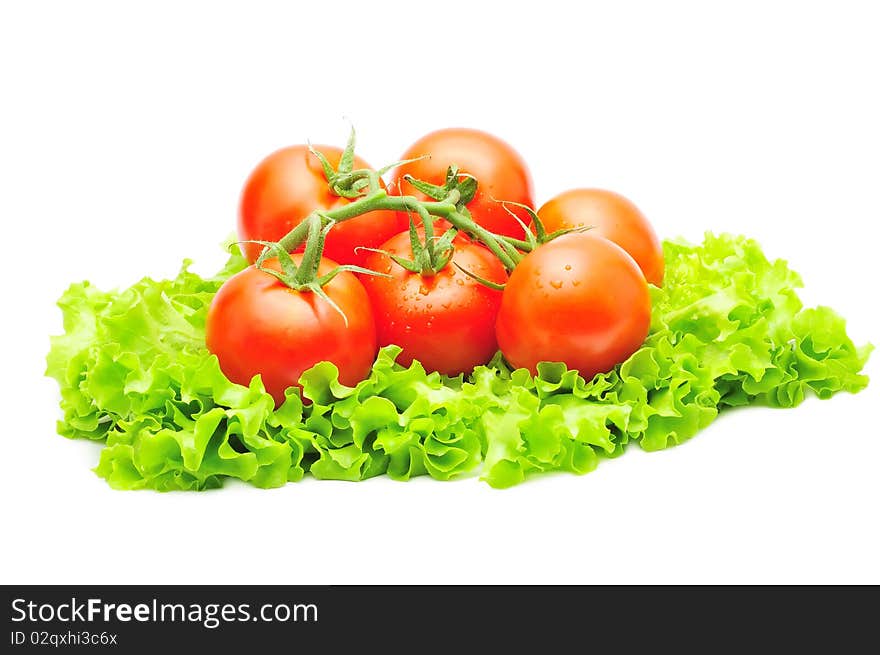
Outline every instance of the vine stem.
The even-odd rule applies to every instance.
[[[377,177],[370,180],[370,193],[343,206],[320,212],[313,212],[277,243],[290,252],[306,242],[306,253],[317,253],[323,245],[324,230],[313,227],[318,220],[322,228],[329,222],[340,223],[373,211],[394,211],[418,214],[426,230],[426,246],[433,259],[433,217],[444,218],[457,228],[483,243],[499,258],[509,272],[515,267],[521,256],[514,246],[478,224],[470,217],[458,210],[457,203],[460,197],[457,189],[453,189],[445,200],[426,202],[414,196],[390,196],[379,186]],[[306,257],[310,262],[313,257]]]

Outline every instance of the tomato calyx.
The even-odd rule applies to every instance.
[[[493,233],[475,222],[467,208],[467,204],[475,197],[478,186],[476,178],[466,173],[460,173],[457,166],[453,165],[448,167],[443,185],[435,185],[415,178],[407,173],[402,179],[436,202],[431,203],[423,203],[423,207],[415,206],[426,228],[426,241],[432,233],[429,228],[430,215],[442,216],[458,230],[483,243],[501,260],[508,272],[514,268],[521,257],[515,246],[506,242],[506,237]],[[494,284],[477,276],[471,276],[494,289]]]
[[[355,130],[352,126],[346,146],[340,158],[338,167],[334,169],[325,155],[316,149],[309,143],[309,150],[320,162],[331,192],[337,196],[352,199],[361,197],[369,189],[379,188],[378,179],[385,171],[354,170],[355,157],[354,153],[356,138]]]
[[[255,268],[274,277],[284,285],[298,292],[312,292],[324,300],[341,315],[347,326],[348,318],[342,309],[328,296],[323,287],[344,271],[384,277],[391,277],[389,275],[351,264],[339,265],[322,275],[318,275],[326,235],[336,222],[315,211],[303,224],[309,227],[305,238],[306,244],[300,264],[296,264],[286,248],[280,242],[260,241],[249,241],[265,247],[254,264]],[[281,269],[280,271],[265,265],[270,256],[276,258]],[[301,243],[296,243],[293,247],[298,247]]]
[[[383,254],[406,270],[427,277],[432,277],[445,268],[451,262],[454,252],[453,242],[458,233],[457,229],[452,227],[445,231],[440,237],[428,236],[429,231],[433,236],[433,229],[432,220],[427,222],[425,232],[425,241],[423,242],[414,221],[411,218],[409,228],[410,246],[413,254],[411,260],[389,251],[382,249],[363,247],[359,249]]]
[[[309,144],[309,151],[319,160],[331,193],[337,196],[352,200],[377,191],[381,188],[380,180],[381,176],[396,167],[423,159],[424,157],[393,162],[375,171],[367,169],[354,170],[355,157],[356,131],[352,126],[348,140],[339,161],[338,166],[334,169],[325,155]]]
[[[366,249],[384,254],[406,270],[427,277],[433,276],[446,267],[452,259],[454,252],[453,242],[460,230],[453,225],[439,236],[436,235],[434,216],[430,210],[421,204],[407,205],[406,210],[409,215],[409,234],[412,259],[407,259],[396,254],[379,249]],[[476,192],[477,182],[473,175],[459,174],[457,166],[449,166],[443,186],[435,185],[406,175],[405,179],[417,189],[433,200],[443,205],[445,209],[460,213],[469,219],[466,204],[472,200]],[[420,220],[425,239],[421,239],[415,220],[416,215]]]
[[[593,225],[564,228],[547,233],[542,220],[534,209],[524,204],[516,202],[503,200],[497,200],[506,212],[512,216],[524,229],[525,239],[521,240],[508,237],[500,237],[522,252],[530,252],[539,246],[566,234],[574,232],[584,232],[593,229]],[[529,226],[525,224],[519,216],[508,207],[511,206],[517,207],[523,210],[529,215],[534,231]]]
[[[403,179],[415,188],[434,200],[439,201],[448,201],[453,191],[457,191],[458,195],[454,196],[458,211],[467,211],[466,206],[475,196],[478,184],[476,178],[466,173],[459,173],[458,166],[452,165],[447,170],[445,181],[442,186],[432,184],[415,178],[409,174],[404,175]]]

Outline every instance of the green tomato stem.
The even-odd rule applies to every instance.
[[[318,212],[314,212],[307,217],[308,227],[308,234],[301,262],[294,279],[297,284],[304,286],[316,280],[323,252],[326,230]]]
[[[518,250],[525,252],[529,252],[534,249],[534,245],[525,240],[521,240],[510,237],[503,237],[503,241],[509,244]]]
[[[304,243],[309,233],[310,221],[311,215],[300,223],[281,239],[278,241],[279,245],[289,252],[293,251]]]
[[[316,282],[326,235],[332,225],[375,211],[389,211],[417,213],[425,230],[424,262],[418,262],[424,274],[435,274],[438,268],[437,259],[443,253],[436,253],[435,240],[434,218],[443,218],[449,221],[454,227],[486,245],[499,259],[508,271],[512,271],[523,256],[516,248],[529,245],[523,241],[497,236],[474,221],[465,210],[458,207],[461,196],[458,189],[450,190],[448,197],[441,201],[423,201],[413,196],[389,196],[386,190],[382,188],[379,175],[372,171],[353,171],[346,174],[349,179],[366,179],[368,183],[367,193],[347,204],[325,211],[315,211],[278,241],[279,246],[290,252],[305,243],[303,257],[294,279],[298,286],[306,286]]]

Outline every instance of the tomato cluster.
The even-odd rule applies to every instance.
[[[403,265],[418,258],[413,248],[425,239],[425,228],[411,229],[412,211],[372,210],[328,226],[317,277],[345,265],[367,267],[378,276],[357,269],[338,271],[318,292],[285,285],[278,260],[261,261],[229,279],[216,295],[207,318],[207,345],[229,379],[246,385],[258,373],[278,404],[304,371],[322,360],[337,365],[342,383],[352,385],[367,376],[378,347],[393,344],[403,347],[398,361],[405,365],[417,360],[427,370],[456,376],[488,361],[500,347],[509,364],[536,372],[539,361],[561,361],[588,377],[614,367],[640,347],[648,332],[651,308],[648,284],[662,285],[663,259],[660,243],[647,220],[631,202],[616,193],[597,189],[575,189],[553,198],[535,212],[531,176],[521,156],[502,140],[478,130],[448,129],[428,134],[407,149],[387,185],[379,182],[386,195],[432,202],[417,181],[442,186],[450,174],[477,179],[477,191],[462,205],[467,219],[519,248],[514,265],[483,243],[475,230],[448,234],[450,255],[437,270]],[[294,146],[269,154],[249,176],[240,199],[239,232],[247,257],[254,263],[264,248],[257,242],[278,241],[315,211],[331,211],[354,201],[336,193],[328,182],[326,164],[335,168],[345,156],[340,148]],[[451,225],[437,219],[434,240]],[[355,158],[348,169],[369,170],[364,162]],[[302,265],[303,255],[294,254],[290,262]]]

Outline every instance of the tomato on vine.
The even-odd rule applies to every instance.
[[[410,261],[415,260],[410,233],[400,233],[381,246],[382,252],[373,252],[366,258],[367,267],[391,277],[365,276],[362,281],[374,310],[379,346],[394,344],[403,347],[397,361],[406,367],[415,359],[429,372],[437,371],[452,376],[471,372],[475,366],[487,363],[496,352],[495,321],[501,301],[501,292],[483,285],[460,269],[494,283],[503,284],[507,278],[506,270],[500,260],[482,245],[458,236],[453,242],[451,259],[435,273],[427,275],[407,269],[393,260],[392,255]]]
[[[353,200],[335,193],[318,156],[305,145],[295,145],[278,150],[261,161],[247,179],[241,195],[238,226],[239,238],[243,241],[278,241],[315,210],[331,210],[348,206]],[[406,227],[406,223],[395,211],[372,211],[335,225],[328,235],[325,244],[325,256],[342,264],[363,264],[364,253],[357,250],[358,246],[376,247]],[[345,151],[332,146],[313,146],[312,149],[322,154],[333,169],[341,168]],[[244,252],[250,262],[255,261],[263,247],[256,243],[244,243]],[[370,168],[363,160],[355,155],[348,165],[348,170]]]
[[[590,233],[609,239],[621,247],[633,257],[649,282],[658,287],[662,285],[664,273],[664,258],[661,243],[651,225],[640,210],[624,196],[608,190],[587,188],[578,188],[561,193],[542,205],[537,212],[547,233],[569,228],[590,227]]]
[[[628,200],[610,192],[579,190],[563,194],[535,212],[531,207],[531,181],[525,164],[505,142],[477,130],[450,129],[432,133],[412,146],[397,165],[394,188],[386,190],[379,176],[391,167],[373,171],[354,157],[354,132],[343,152],[288,149],[271,155],[247,184],[242,206],[257,215],[264,196],[270,206],[278,197],[297,206],[296,219],[249,223],[241,230],[244,236],[262,235],[253,225],[282,227],[269,238],[246,244],[257,264],[223,285],[209,313],[208,344],[231,379],[245,382],[259,371],[277,401],[310,365],[326,359],[339,366],[341,382],[352,385],[367,375],[378,346],[400,345],[399,363],[418,361],[428,370],[456,376],[490,360],[499,346],[510,364],[535,372],[540,361],[559,361],[589,377],[614,367],[641,346],[649,330],[651,306],[647,278],[657,284],[662,278],[662,252],[649,224]],[[321,257],[341,250],[346,254],[343,267]],[[304,255],[288,255],[304,245]],[[578,229],[594,225],[590,234]],[[279,262],[267,259],[273,250]],[[399,231],[404,220],[410,231]]]
[[[433,132],[419,139],[404,152],[402,159],[411,161],[400,166],[395,170],[389,186],[389,193],[413,195],[422,200],[428,198],[405,179],[406,175],[434,184],[442,184],[449,166],[458,166],[459,173],[474,176],[479,182],[476,194],[466,206],[474,221],[494,233],[521,239],[524,232],[522,227],[498,201],[503,200],[534,207],[531,175],[524,160],[510,145],[495,136],[478,130],[461,128],[449,128]],[[530,217],[521,209],[516,207],[514,211],[527,226]]]
[[[635,261],[622,248],[603,238],[586,233],[569,233],[543,244],[524,257],[511,274],[503,294],[496,327],[498,343],[507,361],[514,367],[527,369],[534,374],[540,361],[561,362],[590,379],[597,373],[608,371],[628,357],[642,345],[650,328],[651,302],[647,282]]]
[[[278,259],[269,259],[261,264],[266,270],[251,266],[233,276],[223,284],[210,305],[206,323],[206,343],[209,351],[216,354],[225,377],[239,384],[248,385],[254,375],[260,374],[265,387],[279,405],[283,402],[285,389],[297,385],[301,374],[321,361],[329,361],[338,367],[340,383],[353,386],[368,376],[377,352],[376,332],[372,309],[363,286],[353,272],[341,270],[322,287],[323,294],[310,289],[295,290],[267,271],[284,272]],[[339,265],[324,257],[315,271],[318,276],[329,275]],[[294,265],[301,265],[304,255],[296,254],[290,256]]]

